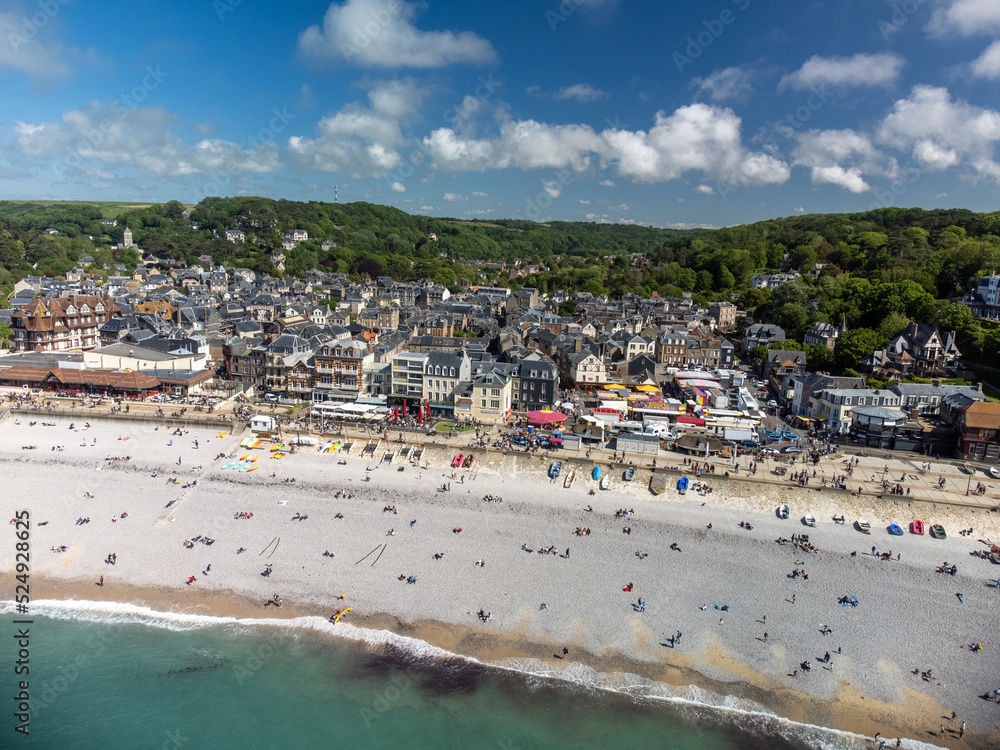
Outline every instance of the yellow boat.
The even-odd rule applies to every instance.
[[[337,624],[341,618],[353,609],[352,607],[348,607],[342,611],[337,614],[333,619],[332,624]]]
[[[285,447],[283,443],[279,443],[272,446],[271,445],[270,451],[273,452],[284,450]]]
[[[217,433],[216,437],[218,438],[222,438],[226,437],[228,433],[227,432],[223,432],[221,433]]]
[[[240,458],[241,461],[244,461],[250,458],[250,454],[246,454],[241,457]]]

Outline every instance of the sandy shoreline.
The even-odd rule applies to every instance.
[[[572,658],[603,672],[626,671],[673,685],[698,685],[713,692],[753,700],[790,719],[884,737],[904,736],[951,747],[988,747],[1000,740],[1000,707],[976,697],[1000,685],[996,644],[989,643],[1000,593],[988,585],[1000,570],[968,555],[981,538],[997,538],[995,513],[952,507],[919,511],[946,524],[950,538],[888,537],[880,524],[913,518],[913,503],[714,480],[711,496],[651,496],[640,481],[588,496],[592,482],[579,479],[570,490],[548,481],[540,458],[480,454],[479,470],[451,480],[444,450],[428,450],[429,469],[378,467],[364,483],[367,462],[304,451],[276,462],[260,452],[262,467],[251,475],[238,473],[211,458],[239,440],[204,430],[171,437],[173,428],[102,421],[83,433],[66,430],[70,420],[55,418],[56,427],[0,424],[0,460],[15,506],[50,524],[32,528],[34,599],[63,598],[141,602],[155,609],[258,617],[328,615],[352,605],[351,623],[383,628],[492,663],[515,664],[518,659],[550,660],[566,644]],[[868,516],[876,530],[870,537],[828,520],[836,512]],[[810,511],[820,522],[814,530],[774,517],[777,500],[793,505],[793,520]],[[807,531],[821,551],[807,555],[773,540]],[[953,709],[968,723],[965,739],[937,736]],[[901,554],[901,561],[883,562],[867,554],[872,545]],[[109,456],[132,455],[130,464],[95,470]],[[959,564],[956,578],[933,572],[945,560]],[[527,554],[522,548],[555,545],[560,555]],[[914,668],[933,669],[940,686],[909,673]],[[835,601],[842,595],[857,595],[862,606],[844,609]],[[213,545],[182,546],[199,533],[217,539]],[[828,672],[816,658],[841,646]],[[13,546],[0,552],[2,568],[13,569]],[[285,599],[281,611],[262,603],[275,592]],[[386,544],[376,566],[358,560]],[[785,578],[793,568],[806,568],[810,580]],[[812,672],[790,676],[804,658],[812,662]],[[482,607],[494,616],[486,625],[471,614]],[[673,649],[662,645],[679,629],[685,634]],[[636,509],[624,522],[612,515],[620,507]],[[961,644],[986,643],[985,651],[973,655]],[[185,491],[165,478],[199,482]],[[504,503],[483,503],[487,493],[504,496]],[[398,581],[399,574],[417,576],[414,586]],[[977,533],[965,539],[956,532],[971,525]],[[648,603],[645,612],[633,611],[638,596]],[[591,527],[591,536],[575,537],[576,527]],[[254,512],[251,520],[234,520],[237,511]],[[260,576],[266,561],[275,566],[271,577]],[[111,551],[119,556],[115,566],[102,562]],[[753,532],[738,528],[740,519],[754,523]],[[338,490],[356,493],[353,499],[333,497]],[[66,544],[66,553],[49,553],[50,547]],[[397,506],[398,515],[382,512],[385,504]],[[452,492],[435,491],[450,480]],[[821,623],[835,631],[822,636]]]

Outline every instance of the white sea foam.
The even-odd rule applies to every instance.
[[[741,729],[762,736],[779,736],[817,750],[839,750],[870,747],[871,738],[849,732],[794,721],[777,715],[755,702],[728,695],[722,695],[694,686],[676,687],[632,674],[619,672],[603,673],[571,660],[554,664],[531,658],[516,658],[487,662],[441,649],[418,639],[386,631],[360,627],[342,622],[335,626],[322,617],[306,616],[288,619],[243,618],[162,611],[128,603],[68,599],[32,601],[32,614],[52,619],[110,625],[134,624],[174,631],[187,631],[218,627],[257,628],[279,628],[291,634],[303,630],[320,632],[371,646],[393,646],[421,659],[454,659],[519,675],[535,686],[558,681],[583,689],[621,694],[633,698],[668,703],[683,715],[716,722],[721,718]],[[910,750],[941,750],[939,746],[912,739],[904,739],[901,746]],[[15,602],[3,600],[0,604],[0,615],[14,614]]]

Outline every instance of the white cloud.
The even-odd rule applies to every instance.
[[[795,134],[797,143],[792,152],[793,164],[810,168],[813,184],[833,184],[855,193],[868,191],[872,187],[862,178],[864,173],[885,174],[894,164],[875,149],[867,135],[849,129],[839,130],[812,130]]]
[[[930,21],[923,29],[932,37],[943,37],[952,35],[969,36],[1000,31],[1000,4],[993,0],[948,0],[947,7],[939,8],[934,11]]]
[[[798,70],[782,78],[778,89],[791,88],[800,90],[812,87],[833,86],[839,87],[850,86],[885,86],[892,85],[900,75],[905,59],[894,53],[880,53],[876,54],[857,54],[851,57],[834,57],[824,58],[817,55],[811,58]]]
[[[709,177],[733,184],[761,184],[785,182],[789,176],[789,166],[768,154],[747,151],[741,144],[741,120],[730,110],[698,103],[682,107],[669,116],[662,112],[657,113],[654,126],[648,132],[615,130],[605,131],[602,135],[608,146],[604,154],[606,161],[616,164],[619,173],[639,182],[661,182],[678,178],[687,171],[698,170]]]
[[[740,134],[741,120],[730,110],[699,104],[679,108],[669,116],[660,111],[650,131],[629,131],[611,128],[598,134],[588,125],[551,125],[530,120],[503,122],[498,137],[474,139],[465,137],[450,128],[439,128],[423,139],[423,145],[438,169],[467,171],[518,167],[524,169],[546,168],[569,169],[578,173],[595,168],[615,168],[618,173],[638,182],[652,183],[673,180],[690,170],[699,170],[712,178],[736,184],[764,184],[785,182],[789,175],[788,165],[768,154],[748,151],[742,146]]]
[[[372,110],[387,117],[399,120],[405,120],[416,116],[419,112],[425,97],[429,93],[427,89],[418,85],[414,79],[410,77],[405,78],[373,82],[367,94]]]
[[[604,179],[606,180],[601,180],[599,184],[602,186],[609,187],[616,187],[616,183],[613,181],[609,179]]]
[[[804,207],[796,207],[794,212],[801,214],[805,213],[805,211]]]
[[[358,177],[379,177],[402,164],[401,150],[406,140],[402,132],[401,123],[416,119],[427,91],[410,78],[376,81],[369,84],[368,96],[370,108],[358,103],[348,104],[341,111],[325,115],[316,126],[318,134],[315,138],[292,136],[288,141],[288,160],[291,166],[302,171],[343,172]]]
[[[392,190],[399,193],[403,193],[406,192],[406,187],[400,182],[397,181],[392,183]]]
[[[588,125],[549,125],[531,120],[506,122],[501,125],[499,137],[480,139],[465,138],[450,128],[439,128],[423,139],[423,145],[439,168],[465,171],[519,167],[524,169],[545,168],[569,168],[580,172],[592,166],[592,154],[602,151],[602,140]]]
[[[542,183],[544,191],[552,198],[557,198],[561,195],[563,184],[557,180],[547,181],[543,180]]]
[[[752,72],[737,66],[717,70],[706,78],[695,78],[693,82],[697,86],[699,91],[708,94],[713,101],[720,101],[744,96],[752,90]]]
[[[591,201],[583,199],[579,199],[579,203],[583,205],[590,205]]]
[[[856,167],[847,168],[837,165],[832,165],[825,167],[813,167],[812,172],[812,179],[814,183],[828,183],[837,185],[853,193],[867,192],[872,187],[863,179],[860,169]]]
[[[484,192],[478,191],[472,191],[472,195],[474,196],[481,197],[488,197],[488,194]]]
[[[586,83],[581,83],[562,88],[552,96],[555,101],[564,101],[570,99],[574,99],[579,103],[587,103],[608,97],[609,94]]]
[[[443,200],[447,202],[459,202],[468,201],[468,198],[459,194],[454,193],[450,192],[446,192],[443,196]]]
[[[319,133],[317,137],[291,136],[288,141],[289,158],[293,165],[302,171],[343,172],[359,177],[384,175],[386,171],[399,166],[402,162],[399,150],[405,140],[398,123],[379,114],[360,106],[350,105],[342,111],[322,118],[316,126]]]
[[[424,211],[432,211],[439,210],[435,207],[430,205],[423,205],[419,207],[419,210]]]
[[[343,60],[350,64],[388,68],[399,67],[432,68],[457,63],[485,64],[496,61],[496,53],[489,41],[469,31],[422,31],[413,24],[419,5],[401,0],[386,3],[381,0],[347,0],[343,4],[335,2],[330,5],[324,17],[322,27],[315,25],[309,27],[299,36],[298,47],[301,55],[318,60]]]
[[[696,192],[698,192],[707,195],[716,195],[715,190],[710,186],[705,184],[701,184],[696,187]]]
[[[974,106],[960,100],[953,101],[947,89],[929,86],[915,86],[908,98],[898,100],[879,126],[877,135],[882,142],[904,149],[909,148],[915,160],[927,170],[936,171],[962,165],[970,167],[978,174],[991,176],[1000,182],[1000,166],[995,159],[995,150],[1000,138],[1000,112]]]
[[[0,11],[0,67],[9,67],[19,70],[33,77],[46,79],[69,76],[72,71],[71,67],[63,58],[67,51],[61,43],[47,38],[45,26],[51,20],[40,10],[38,15],[45,18],[46,23],[39,28],[27,14],[12,11]]]
[[[988,47],[978,59],[973,62],[971,68],[974,75],[992,80],[1000,79],[1000,41],[996,41]]]
[[[626,204],[622,203],[624,204],[620,204],[615,208],[618,210],[626,211],[630,210],[630,207]]]
[[[18,121],[13,129],[18,149],[26,155],[64,158],[69,166],[90,170],[89,161],[101,162],[106,166],[132,167],[148,174],[173,177],[208,173],[271,172],[278,168],[277,144],[267,143],[248,148],[220,139],[204,139],[192,145],[181,140],[177,134],[182,124],[180,118],[159,107],[122,109],[118,101],[105,103],[93,102],[88,107],[64,112],[60,122],[45,122],[34,125]]]

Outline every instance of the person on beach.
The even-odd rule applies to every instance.
[[[100,576],[98,584],[101,587],[103,587],[104,581],[104,577],[102,576]]]

